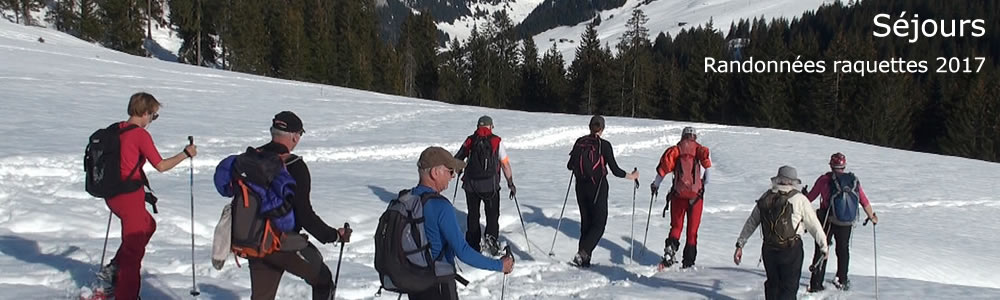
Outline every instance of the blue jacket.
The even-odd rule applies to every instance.
[[[444,251],[443,257],[450,263],[454,265],[456,256],[462,261],[474,267],[487,270],[502,271],[503,265],[501,260],[492,259],[484,256],[468,245],[459,227],[455,213],[455,209],[445,197],[436,197],[428,200],[424,206],[423,210],[425,221],[425,234],[431,246],[431,257],[437,257]],[[434,192],[430,187],[419,185],[412,189],[411,193],[417,196]]]

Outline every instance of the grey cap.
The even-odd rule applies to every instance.
[[[492,126],[493,124],[493,120],[490,116],[484,115],[479,118],[477,122],[477,126],[483,127],[484,126]]]
[[[684,127],[682,131],[682,135],[690,134],[693,135],[697,135],[696,129],[693,127]]]
[[[797,170],[793,167],[785,165],[779,168],[777,176],[771,178],[772,181],[781,180],[793,181],[797,184],[801,184],[801,180],[797,177]]]

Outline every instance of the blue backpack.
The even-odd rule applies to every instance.
[[[830,196],[828,209],[833,210],[829,214],[833,217],[830,221],[838,225],[852,225],[857,219],[859,213],[858,209],[860,200],[859,188],[859,181],[853,173],[845,173],[839,174],[831,172]]]

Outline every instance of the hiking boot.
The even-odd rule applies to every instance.
[[[676,256],[677,251],[679,243],[675,240],[671,239],[667,239],[665,242],[664,254],[662,257],[660,265],[663,267],[669,267],[677,263]]]
[[[484,249],[489,255],[494,256],[499,256],[502,254],[500,245],[496,238],[492,236],[486,236]]]
[[[583,253],[577,253],[573,259],[572,263],[580,267],[587,268],[591,266],[590,262],[590,258],[587,254]]]
[[[695,261],[697,254],[697,246],[688,244],[684,247],[682,263],[682,268],[688,268],[695,265]]]
[[[811,293],[815,293],[824,291],[825,289],[826,288],[822,285],[815,286],[811,285],[810,286],[807,290],[807,292]]]
[[[840,279],[838,278],[833,281],[834,286],[839,289],[845,291],[846,291],[850,290],[850,286],[851,286],[850,280],[846,279]]]
[[[117,278],[118,268],[117,264],[113,261],[107,265],[102,267],[96,274],[97,279],[103,282],[109,286],[113,286]]]

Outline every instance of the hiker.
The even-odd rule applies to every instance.
[[[197,155],[197,148],[193,143],[186,146],[182,152],[163,160],[150,135],[146,129],[152,122],[158,119],[158,112],[162,105],[153,95],[143,92],[131,95],[127,109],[129,116],[127,121],[117,123],[120,142],[120,171],[122,181],[135,183],[136,189],[118,194],[106,199],[106,203],[110,210],[121,220],[122,234],[120,246],[110,263],[102,268],[98,275],[102,280],[112,284],[114,299],[138,299],[141,284],[140,275],[141,264],[145,253],[145,248],[156,229],[156,223],[145,207],[148,197],[155,198],[151,193],[147,193],[143,187],[149,185],[142,167],[147,161],[158,171],[162,173],[170,170],[186,159]],[[155,200],[150,200],[155,206]]]
[[[806,230],[812,235],[817,245],[817,251],[827,253],[826,239],[818,219],[806,197],[797,190],[801,182],[798,178],[796,169],[789,166],[781,166],[776,177],[771,177],[772,187],[760,197],[750,216],[746,221],[735,245],[734,262],[738,266],[742,261],[743,247],[759,225],[762,227],[763,241],[761,256],[766,270],[765,299],[796,299],[803,261],[803,250],[801,235]]]
[[[685,127],[682,131],[681,140],[675,145],[668,148],[661,157],[657,167],[657,176],[651,184],[651,191],[654,196],[658,194],[659,187],[665,176],[669,173],[673,173],[673,182],[670,191],[667,195],[667,203],[664,209],[664,213],[668,210],[672,210],[670,214],[670,229],[668,237],[665,241],[665,248],[663,257],[660,264],[661,267],[669,267],[677,262],[675,256],[679,247],[679,241],[685,217],[687,215],[687,228],[686,241],[683,253],[682,268],[688,268],[694,266],[697,253],[697,238],[703,210],[704,188],[708,181],[708,170],[712,165],[708,149],[697,142],[697,133],[694,127]]]
[[[494,127],[492,118],[484,115],[478,119],[476,131],[466,139],[454,157],[460,160],[467,160],[467,166],[462,176],[463,183],[462,187],[465,191],[468,210],[466,239],[469,245],[477,251],[481,252],[480,204],[485,202],[486,225],[485,242],[487,253],[493,256],[499,256],[501,251],[498,239],[499,226],[498,221],[500,213],[500,175],[501,169],[506,179],[507,186],[510,191],[509,198],[515,197],[516,191],[509,159],[500,137],[491,133]]]
[[[823,225],[828,244],[836,240],[835,249],[838,260],[836,278],[833,282],[837,288],[845,290],[850,289],[850,281],[847,276],[850,258],[849,249],[853,225],[857,220],[857,208],[859,204],[863,207],[865,213],[874,225],[878,223],[878,218],[872,209],[869,200],[864,192],[860,183],[853,173],[845,172],[846,164],[846,156],[839,152],[831,155],[829,164],[832,171],[818,177],[813,186],[812,190],[806,193],[810,203],[822,195],[820,206],[816,213]],[[814,266],[819,262],[811,277],[809,292],[818,292],[824,290],[824,279],[828,257],[816,249],[813,259]],[[808,186],[802,190],[807,191]]]
[[[628,174],[620,168],[615,159],[612,144],[601,137],[605,128],[605,119],[599,115],[594,115],[589,124],[590,134],[577,139],[572,150],[569,154],[570,158],[566,167],[573,172],[576,179],[576,185],[575,189],[581,216],[581,233],[577,253],[573,259],[573,263],[581,267],[589,267],[593,252],[604,233],[607,221],[608,205],[608,186],[607,175],[609,166],[614,176],[632,181],[639,178],[638,169]]]
[[[453,157],[450,152],[440,147],[428,147],[421,153],[417,163],[419,176],[419,184],[408,192],[414,196],[423,197],[427,194],[432,194],[423,204],[424,234],[430,245],[430,257],[435,258],[438,268],[442,268],[442,263],[453,275],[456,256],[462,261],[476,268],[501,272],[508,274],[513,270],[514,262],[513,257],[505,256],[500,259],[493,259],[484,256],[471,247],[463,237],[456,218],[454,208],[449,200],[439,193],[447,189],[451,179],[455,177],[455,172],[459,172],[466,167],[466,163]],[[448,280],[422,292],[410,293],[409,300],[439,300],[458,299],[457,286],[454,280]]]
[[[216,173],[216,186],[224,196],[234,195],[230,190],[238,187],[227,186],[234,181],[230,174],[242,176],[237,181],[247,195],[236,194],[238,202],[245,202],[247,198],[258,199],[262,208],[275,198],[269,198],[276,187],[293,186],[289,196],[287,191],[276,191],[281,197],[274,201],[286,208],[290,202],[292,223],[283,225],[281,219],[270,219],[266,226],[278,227],[263,233],[265,237],[275,231],[282,231],[276,238],[280,241],[274,245],[277,249],[240,249],[238,240],[247,227],[256,226],[241,225],[247,218],[249,223],[266,217],[256,211],[250,212],[251,216],[241,219],[240,208],[233,204],[233,248],[236,254],[248,258],[251,283],[251,299],[274,299],[282,276],[286,272],[296,275],[312,286],[312,299],[330,299],[335,288],[333,277],[320,252],[300,231],[304,229],[321,243],[350,242],[351,228],[333,228],[326,224],[313,209],[310,196],[311,184],[311,175],[306,163],[298,156],[291,153],[299,143],[305,132],[301,119],[291,111],[282,111],[274,116],[270,130],[271,142],[256,148],[248,148],[246,153],[228,158],[221,163]],[[278,173],[269,185],[257,188],[260,182],[254,178],[267,177],[258,175],[268,171],[274,173],[276,168]],[[269,161],[278,166],[264,167]],[[276,185],[276,180],[289,183]],[[286,210],[282,215],[291,214]],[[281,176],[290,176],[289,180]],[[267,215],[276,214],[269,211]]]

